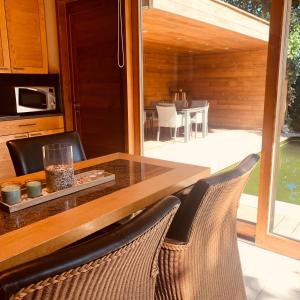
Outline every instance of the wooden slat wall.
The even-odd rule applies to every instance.
[[[263,111],[264,101],[267,53],[267,49],[258,51],[218,54],[180,56],[178,61],[179,81],[178,87],[184,89],[187,93],[189,99],[208,99],[210,104],[209,117],[209,125],[213,127],[228,128],[253,129],[262,129]]]
[[[177,55],[171,52],[170,53],[161,51],[160,49],[152,48],[144,48],[144,102],[144,106],[151,105],[151,101],[166,100],[170,100],[171,97],[170,93],[170,89],[173,90],[177,88],[178,73],[177,66]]]

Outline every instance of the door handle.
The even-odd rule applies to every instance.
[[[14,139],[20,139],[27,138],[27,135],[18,135],[14,136]]]
[[[34,126],[38,124],[34,123],[29,123],[27,124],[20,124],[19,127],[21,127]]]
[[[30,136],[32,137],[41,136],[44,134],[40,133],[31,133]]]
[[[74,109],[79,110],[80,108],[80,104],[76,103],[73,104]]]

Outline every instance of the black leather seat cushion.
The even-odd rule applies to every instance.
[[[85,160],[86,158],[79,134],[76,132],[65,132],[61,133],[30,138],[21,139],[8,141],[7,145],[15,170],[17,176],[26,175],[24,174],[32,173],[43,170],[43,163],[42,146],[49,144],[68,144],[72,145],[73,151],[73,156],[74,162]]]

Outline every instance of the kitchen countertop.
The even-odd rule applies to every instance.
[[[20,115],[16,115],[12,116],[8,115],[1,115],[0,113],[0,122],[3,121],[10,121],[15,120],[28,119],[41,118],[46,117],[57,116],[61,116],[64,114],[62,113],[48,113],[50,114],[45,114],[27,115],[22,116]]]

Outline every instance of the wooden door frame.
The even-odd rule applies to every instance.
[[[141,0],[125,0],[125,14],[126,48],[127,81],[127,139],[128,143],[127,148],[129,154],[141,155],[142,139],[141,106],[141,102],[140,100],[142,96],[141,81],[142,58],[141,51]]]
[[[76,1],[77,0],[56,0],[57,23],[58,31],[59,56],[60,60],[60,67],[62,96],[64,107],[64,114],[65,130],[70,131],[74,130],[74,117],[72,96],[73,94],[72,90],[71,69],[70,57],[69,38],[67,27],[67,22],[66,5],[69,3]]]
[[[125,108],[125,116],[124,120],[125,124],[125,147],[127,152],[131,154],[140,154],[141,145],[140,114],[140,33],[139,29],[140,15],[140,0],[125,0],[125,29],[126,51],[126,76],[125,80],[127,94]],[[66,4],[79,0],[56,0],[57,21],[58,31],[61,80],[61,85],[64,105],[65,127],[68,131],[75,129],[74,124],[75,120],[74,116],[73,101],[70,54],[69,37],[67,26]]]
[[[270,215],[272,196],[272,188],[274,173],[276,166],[276,162],[277,152],[275,147],[279,133],[277,124],[279,113],[283,99],[282,96],[282,90],[284,86],[286,70],[287,52],[287,43],[289,28],[289,21],[291,5],[291,0],[277,0],[272,2],[271,9],[270,32],[268,55],[266,84],[263,129],[263,134],[261,158],[261,169],[259,187],[259,196],[258,213],[256,229],[256,237],[255,241],[257,246],[299,259],[300,259],[300,242],[295,241],[284,237],[273,234],[269,232]]]

